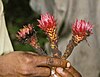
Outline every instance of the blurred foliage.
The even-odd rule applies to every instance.
[[[17,0],[3,0],[4,6],[4,10],[6,22],[9,34],[14,48],[14,50],[19,50],[28,51],[32,51],[34,50],[31,46],[23,44],[19,42],[18,41],[16,37],[16,34],[19,29],[24,25],[31,24],[37,25],[38,24],[37,22],[37,18],[41,18],[40,17],[38,14],[31,10],[30,6],[29,5],[29,0],[19,0],[21,1]],[[37,34],[39,38],[39,42],[43,49],[45,42],[47,42],[47,39],[45,39],[46,37],[43,32],[44,31],[42,31],[37,27],[34,28],[37,30]]]

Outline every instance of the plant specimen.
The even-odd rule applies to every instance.
[[[58,48],[58,36],[56,31],[57,31],[56,25],[57,27],[57,25],[53,15],[52,15],[48,13],[45,14],[42,14],[41,17],[40,21],[39,18],[37,21],[39,22],[38,27],[43,30],[49,39],[51,50],[52,48],[53,57],[64,59],[67,59],[71,54],[74,48],[75,47],[82,41],[87,39],[87,37],[91,35],[92,33],[93,35],[92,30],[93,26],[88,22],[87,22],[84,20],[78,20],[78,18],[72,26],[72,37],[70,41],[69,39],[69,42],[67,46],[66,47],[66,51],[65,49],[63,56],[60,50]],[[29,26],[25,26],[17,32],[17,35],[16,35],[20,42],[21,41],[31,45],[32,47],[36,49],[36,52],[40,55],[47,55],[43,50],[39,44],[38,41],[36,32],[33,25],[29,24],[27,25]],[[52,67],[52,71],[55,72],[55,68],[57,67]]]

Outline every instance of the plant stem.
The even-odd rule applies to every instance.
[[[50,47],[51,47],[53,53],[53,57],[61,58],[59,57],[61,57],[61,53],[58,48],[58,37],[56,33],[56,30],[52,31],[51,31],[47,33],[50,43]]]
[[[71,54],[75,46],[77,46],[79,42],[76,42],[78,41],[74,38],[76,37],[72,37],[72,38],[69,42],[64,53],[62,57],[62,59],[67,59]]]

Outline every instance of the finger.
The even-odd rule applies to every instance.
[[[34,55],[38,55],[37,56],[39,55],[36,53],[30,52],[26,52]]]
[[[34,57],[38,63],[36,64],[39,66],[50,66],[57,67],[61,67],[65,68],[67,63],[68,63],[68,61],[61,59],[51,57],[43,56],[36,56]],[[33,58],[33,60],[34,60],[34,59]]]
[[[64,68],[58,67],[56,70],[58,74],[59,74],[63,77],[74,77],[71,73],[66,70],[62,69]]]
[[[71,66],[68,68],[65,69],[67,70],[75,77],[82,77],[81,74],[73,67]]]
[[[34,72],[32,72],[32,76],[36,76],[37,77],[37,76],[41,77],[39,76],[45,77],[46,76],[50,76],[50,69],[46,67],[36,67],[38,68],[34,68],[32,71]]]
[[[50,77],[60,77],[62,76],[57,73],[53,74],[52,73]]]
[[[29,55],[34,56],[38,56],[38,54],[34,52],[35,53],[28,51],[26,52],[21,52],[25,55]]]
[[[52,68],[51,73],[51,77],[62,77],[57,73],[55,68]]]

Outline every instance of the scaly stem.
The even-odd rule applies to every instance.
[[[40,55],[47,55],[40,46],[37,40],[36,36],[34,36],[30,38],[28,43],[34,48],[35,48],[37,53]]]
[[[79,41],[76,40],[78,39],[75,39],[74,35],[71,40],[70,40],[68,45],[67,46],[63,56],[62,55],[62,59],[67,59],[71,54],[74,48],[75,47],[76,47],[81,40]]]
[[[58,37],[56,33],[56,29],[50,29],[47,34],[50,42],[50,46],[52,50],[54,58],[55,57],[61,58],[59,57],[61,57],[61,53],[58,48]]]
[[[47,55],[40,46],[36,45],[38,46],[32,46],[34,45],[30,44],[34,49],[35,47],[36,52],[40,55]]]

